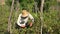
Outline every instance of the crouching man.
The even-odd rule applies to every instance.
[[[33,25],[34,19],[32,15],[25,9],[23,9],[21,15],[20,13],[17,21],[17,25],[23,28],[27,27],[28,26],[32,27],[31,26]],[[31,22],[30,23],[27,21],[31,20]]]

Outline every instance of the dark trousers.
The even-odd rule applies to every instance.
[[[15,27],[16,29],[20,29],[21,28],[16,22]],[[29,25],[28,22],[27,24],[26,22],[25,27],[27,27],[28,29]]]

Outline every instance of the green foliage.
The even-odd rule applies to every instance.
[[[13,10],[13,14],[12,14],[11,23],[12,23],[12,28],[11,29],[12,29],[12,34],[40,34],[41,31],[40,31],[41,21],[40,21],[40,13],[38,13],[36,14],[36,13],[32,12],[32,9],[34,6],[33,6],[34,5],[34,0],[19,0],[19,3],[20,3],[20,10],[18,11],[18,13],[17,13],[17,18],[15,17],[16,16],[16,10],[15,9]],[[43,14],[44,16],[43,16],[44,17],[44,24],[43,24],[43,34],[60,34],[60,16],[59,16],[60,14],[59,14],[59,11],[55,10],[52,9],[53,7],[50,9],[51,6],[56,6],[57,4],[56,0],[46,0],[44,5],[44,13]],[[17,20],[18,16],[22,10],[22,8],[26,8],[29,9],[29,11],[33,15],[35,21],[34,21],[33,27],[25,28],[23,29],[23,28],[20,28],[20,29],[15,29],[15,24],[14,23],[16,23],[16,20]],[[10,6],[11,6],[12,0],[10,0],[8,1],[8,0],[6,0],[6,5],[4,5],[3,7],[2,6],[0,6],[0,34],[8,34],[8,32],[7,32],[7,27],[8,27],[8,17],[9,17],[9,13],[10,13]],[[36,0],[38,3],[41,3],[41,2],[39,2],[40,0]],[[14,8],[16,7],[16,4],[14,5]],[[15,1],[16,1],[16,0]],[[15,2],[16,3],[16,2]]]

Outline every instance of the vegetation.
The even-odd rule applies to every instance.
[[[12,12],[11,23],[13,25],[11,27],[12,34],[40,34],[41,32],[40,6],[41,6],[41,0],[14,0],[14,8]],[[44,22],[43,22],[43,34],[60,34],[60,4],[59,4],[60,2],[58,2],[58,0],[45,0],[45,3],[44,3],[44,9],[43,9],[43,19],[44,19]],[[0,5],[0,34],[9,34],[7,30],[8,30],[8,18],[9,18],[10,10],[11,9],[11,5],[12,5],[12,0],[4,0],[5,4],[3,5],[0,3],[1,5]],[[17,29],[15,28],[16,26],[15,26],[15,23],[16,23],[18,16],[20,14],[23,8],[26,8],[32,14],[35,20],[34,24],[33,24],[33,27],[24,28],[25,29],[21,28],[21,29]],[[19,9],[18,12],[16,12],[17,11],[16,8],[17,7],[17,4],[19,4],[18,8]],[[18,1],[18,3],[16,1]],[[35,5],[35,3],[37,4]],[[34,8],[37,8],[37,9]],[[38,9],[38,10],[37,10]],[[36,10],[37,10],[37,11]]]

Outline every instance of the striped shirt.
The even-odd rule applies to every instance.
[[[31,19],[33,24],[34,20],[33,16],[29,13],[28,16],[24,17],[22,17],[22,13],[21,15],[20,13],[17,21],[17,24],[20,26],[25,25],[28,21],[28,19]]]

